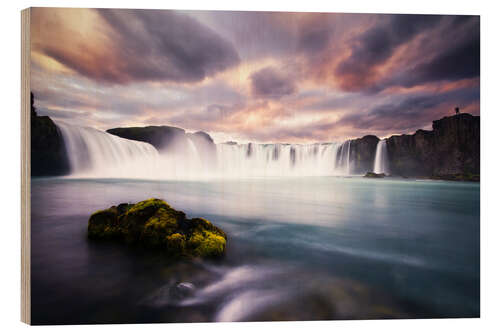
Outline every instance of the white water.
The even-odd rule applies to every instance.
[[[151,144],[121,138],[92,128],[73,126],[61,122],[57,122],[64,138],[70,162],[72,177],[170,179],[224,178],[257,177],[350,175],[351,171],[350,150],[350,140],[343,143],[289,144],[217,144],[215,151],[209,151],[206,145],[194,142],[187,136],[185,141],[166,151],[158,152]]]
[[[156,149],[151,145],[147,143],[125,139],[88,127],[81,127],[69,125],[63,122],[57,122],[58,129],[60,129],[64,139],[68,157],[70,163],[71,175],[77,177],[102,177],[117,178],[128,177],[137,178],[140,174],[145,175],[152,174],[157,168],[159,155]]]
[[[382,173],[389,174],[388,162],[387,151],[387,143],[385,139],[383,139],[378,142],[376,150],[376,154],[374,164],[374,172],[377,173]]]
[[[307,144],[303,145],[293,144],[251,144],[235,145],[221,144],[217,145],[217,171],[224,175],[237,177],[238,176],[256,177],[265,176],[315,176],[344,175],[349,174],[349,155],[348,151],[349,145],[333,143],[324,143],[322,144]]]

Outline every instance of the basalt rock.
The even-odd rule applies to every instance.
[[[366,136],[351,141],[350,146],[350,159],[352,164],[351,168],[351,172],[355,174],[362,174],[373,170],[374,160],[375,160],[376,148],[379,141],[379,138],[373,135],[366,135]]]
[[[187,219],[184,212],[176,210],[162,200],[153,198],[134,204],[125,203],[92,213],[88,223],[88,238],[98,240],[114,240],[130,244],[138,244],[148,248],[158,249],[173,258],[188,257],[199,257],[203,258],[220,257],[225,253],[227,236],[224,232],[207,220],[202,218]]]
[[[424,176],[436,178],[447,175],[466,174],[479,175],[480,171],[480,117],[467,114],[459,114],[454,116],[442,118],[433,122],[433,131],[418,130],[414,135],[396,135],[387,139],[387,149],[391,174],[410,176]]]
[[[31,94],[31,117],[30,121],[31,137],[31,176],[54,176],[63,175],[69,173],[69,162],[66,151],[63,137],[59,129],[50,117],[38,115],[34,106],[33,94]]]
[[[369,178],[382,178],[386,177],[385,173],[379,173],[371,172],[367,172],[364,176],[364,177]]]

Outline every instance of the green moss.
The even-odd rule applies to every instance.
[[[187,219],[184,212],[175,210],[162,200],[153,198],[134,204],[123,204],[95,212],[89,219],[88,236],[94,239],[119,239],[128,243],[138,243],[150,248],[157,248],[164,249],[167,254],[173,257],[217,257],[223,255],[225,251],[227,237],[225,233],[206,219],[201,218]]]
[[[205,258],[212,257],[218,257],[224,254],[226,245],[226,239],[223,237],[213,232],[207,232],[199,233],[198,232],[193,235],[190,240],[190,245],[195,245],[193,252],[196,256]]]
[[[141,235],[142,242],[147,244],[153,247],[162,246],[165,242],[165,237],[166,237],[176,232],[179,228],[178,217],[175,210],[171,209],[159,208],[153,216],[150,217],[144,225]]]
[[[166,246],[166,250],[168,254],[176,256],[181,256],[187,254],[185,253],[186,245],[186,241],[185,236],[180,234],[181,233],[175,233],[165,237]]]
[[[174,230],[178,228],[179,226],[177,219],[178,219],[178,214],[172,209],[159,208],[156,212],[145,224],[145,229],[153,230],[157,231]]]
[[[117,220],[117,210],[115,206],[105,210],[100,210],[91,215],[89,219],[88,226],[88,234],[89,238],[99,239],[100,238],[111,238],[116,236],[119,234],[119,230]]]
[[[193,228],[199,231],[207,230],[212,232],[221,236],[225,239],[227,239],[227,237],[224,231],[214,225],[209,221],[203,218],[194,218],[190,220],[193,225],[194,225]]]
[[[164,208],[170,208],[170,206],[164,201],[160,199],[152,198],[136,203],[125,213],[128,215],[132,215],[144,212],[146,210],[151,209],[151,208],[156,210],[163,207]]]

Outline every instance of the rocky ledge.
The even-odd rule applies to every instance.
[[[133,204],[123,203],[104,210],[99,210],[91,215],[88,224],[88,235],[90,239],[119,241],[129,244],[137,244],[164,251],[167,255],[173,258],[185,257],[190,258],[196,257],[207,258],[221,257],[225,253],[227,236],[224,232],[207,220],[202,218],[187,219],[184,212],[175,210],[163,200],[153,198]]]

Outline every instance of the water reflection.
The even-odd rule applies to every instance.
[[[415,182],[395,180],[369,180],[361,178],[310,177],[190,182],[182,181],[153,182],[134,180],[35,179],[32,185],[32,240],[33,322],[40,323],[153,322],[259,320],[283,320],[479,316],[479,185],[442,182]],[[149,197],[161,197],[191,217],[204,216],[224,229],[229,234],[228,253],[223,261],[211,263],[170,263],[160,255],[115,244],[90,242],[85,238],[88,213],[122,202],[135,202]]]

